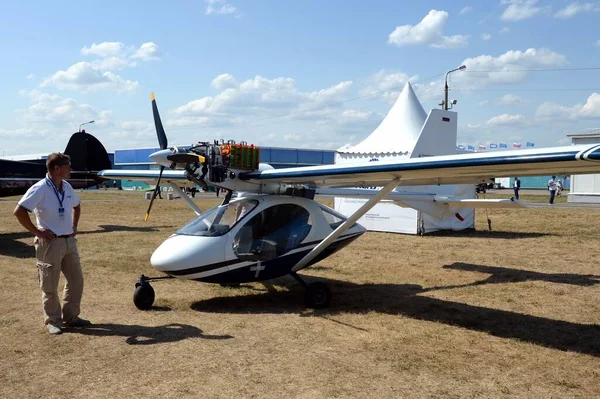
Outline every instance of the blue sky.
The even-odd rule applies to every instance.
[[[268,146],[336,149],[348,143],[356,144],[371,133],[387,112],[408,79],[426,111],[435,107],[443,97],[444,73],[464,63],[468,70],[452,73],[449,83],[459,116],[459,144],[488,144],[492,142],[535,142],[538,147],[568,144],[565,134],[600,126],[600,2],[527,0],[465,1],[311,1],[221,0],[120,2],[107,0],[101,3],[57,1],[3,2],[0,6],[0,47],[4,51],[0,77],[0,154],[8,155],[62,151],[71,133],[83,122],[96,120],[86,128],[111,149],[157,146],[150,104],[150,92],[154,90],[170,143],[182,145],[222,138]]]

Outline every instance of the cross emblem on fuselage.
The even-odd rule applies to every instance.
[[[259,262],[254,266],[250,268],[251,271],[255,271],[255,276],[253,277],[257,278],[259,277],[260,271],[264,270],[265,268],[266,267],[261,264],[261,261],[257,261]]]

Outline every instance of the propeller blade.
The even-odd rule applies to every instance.
[[[144,221],[147,221],[149,217],[150,211],[152,207],[154,201],[160,190],[160,183],[164,169],[164,165],[163,167],[162,165],[159,174],[159,176],[156,187],[153,194],[152,198],[145,216]]]
[[[153,115],[157,134],[160,147],[163,150],[167,148],[168,144],[167,138],[163,127],[157,106],[155,98],[153,91],[151,94],[152,104]]]

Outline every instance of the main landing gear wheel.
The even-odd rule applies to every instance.
[[[317,309],[322,309],[328,307],[331,301],[332,295],[330,290],[328,286],[324,283],[319,282],[315,282],[310,284],[306,287],[305,296],[305,305],[310,308]]]
[[[133,300],[136,307],[141,310],[148,310],[151,308],[155,298],[155,293],[153,287],[146,281],[140,281],[135,284],[135,289],[133,297]]]

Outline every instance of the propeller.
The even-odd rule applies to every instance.
[[[151,95],[153,115],[156,130],[159,144],[161,150],[165,150],[168,146],[168,142],[161,120],[159,112],[157,106],[154,94],[152,91]],[[147,211],[144,220],[147,221],[154,201],[158,195],[160,191],[160,183],[165,166],[161,164],[158,180],[153,194]]]

